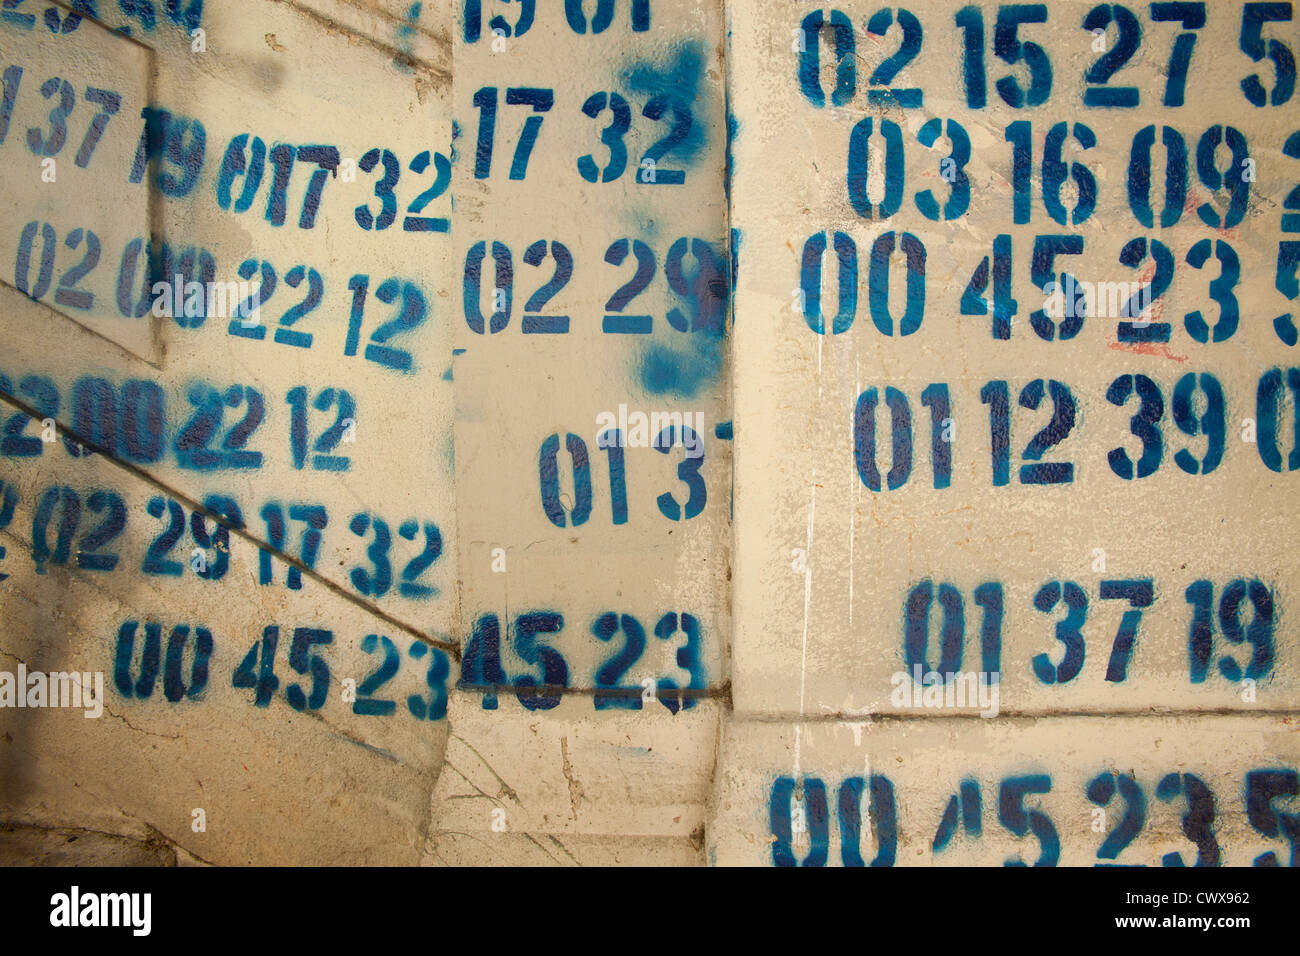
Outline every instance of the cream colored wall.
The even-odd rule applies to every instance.
[[[157,25],[112,32],[127,21],[102,0],[104,22],[57,34],[0,24],[0,67],[23,68],[0,164],[0,264],[18,259],[25,224],[49,222],[57,242],[51,285],[34,301],[0,271],[5,418],[45,400],[21,381],[45,376],[60,392],[59,436],[77,431],[73,384],[81,378],[157,382],[169,417],[158,461],[80,456],[44,442],[38,456],[0,456],[0,506],[13,493],[13,517],[0,529],[0,670],[103,672],[104,714],[88,721],[78,709],[0,709],[0,856],[11,862],[767,865],[784,860],[788,779],[790,856],[817,861],[821,781],[828,864],[852,863],[838,802],[862,782],[860,855],[870,863],[894,826],[897,864],[1034,862],[1038,842],[998,823],[1001,795],[1018,777],[1046,777],[1023,801],[1052,821],[1062,864],[1089,865],[1122,811],[1121,796],[1102,807],[1086,793],[1099,774],[1129,775],[1145,795],[1148,820],[1119,862],[1193,862],[1171,774],[1196,776],[1216,795],[1215,832],[1225,863],[1244,865],[1288,845],[1251,827],[1245,812],[1247,773],[1296,769],[1297,643],[1288,611],[1296,590],[1286,401],[1280,417],[1282,472],[1267,470],[1244,421],[1263,373],[1295,363],[1271,325],[1290,305],[1274,285],[1281,208],[1295,161],[1281,154],[1292,128],[1288,107],[1254,108],[1238,82],[1256,69],[1237,46],[1241,4],[1211,5],[1180,108],[1159,105],[1173,26],[1139,12],[1143,46],[1114,83],[1139,87],[1138,110],[1081,105],[1094,37],[1079,27],[1091,4],[1050,4],[1050,23],[1020,30],[1046,48],[1055,71],[1046,105],[1013,111],[993,82],[1025,73],[992,54],[996,6],[985,6],[989,106],[966,107],[961,74],[960,3],[921,2],[910,8],[925,29],[920,57],[894,83],[925,91],[921,108],[868,107],[866,78],[898,40],[867,37],[873,6],[848,2],[857,45],[857,96],[848,105],[817,109],[795,78],[804,3],[651,0],[648,30],[635,30],[628,0],[602,33],[576,33],[557,3],[539,3],[531,28],[515,36],[520,4],[485,0],[476,40],[465,35],[465,3],[330,0],[208,2],[201,15],[204,47],[158,6]],[[1132,281],[1119,250],[1136,236],[1156,237],[1174,252],[1175,278],[1162,317],[1174,326],[1166,348],[1118,343],[1112,321],[1092,316],[1072,341],[1041,341],[1026,316],[1041,304],[1029,276],[1035,236],[1077,233],[1086,252],[1057,266],[1090,281]],[[116,280],[124,248],[152,232],[174,247],[211,252],[219,281],[248,259],[272,263],[280,287],[263,310],[261,341],[230,334],[225,317],[186,329],[169,317],[123,318]],[[897,690],[910,588],[928,578],[963,595],[967,671],[979,668],[977,586],[1002,584],[1004,614],[997,708],[914,707]],[[271,164],[249,209],[223,209],[216,200],[226,146],[242,132],[283,144],[336,146],[344,161],[387,148],[399,163],[394,226],[364,230],[353,210],[381,210],[376,171],[328,177],[313,228],[299,222],[310,169],[298,162],[290,179],[283,226],[266,218]],[[1249,653],[1223,642],[1217,617],[1209,678],[1191,683],[1185,588],[1258,578],[1271,590],[1276,660],[1250,686],[1220,675],[1218,658]],[[254,389],[266,403],[248,447],[262,453],[261,467],[196,470],[174,451],[194,387]],[[172,703],[164,695],[165,661],[147,697],[125,696],[114,686],[114,656],[125,622],[139,622],[132,673],[138,675],[146,622],[159,622],[163,654],[175,625],[213,634],[206,689]],[[1183,130],[1192,155],[1187,209],[1175,226],[1141,227],[1129,209],[1126,182],[1133,136],[1148,123]],[[873,241],[889,229],[926,245],[926,312],[912,336],[884,336],[872,325],[867,276]],[[805,240],[841,231],[857,244],[860,273],[856,322],[842,334],[817,335],[796,300]],[[128,181],[149,103],[200,120],[207,136],[196,184],[184,197]],[[855,123],[897,124],[905,155],[902,206],[886,223],[855,214],[846,194],[847,147]],[[1249,142],[1257,178],[1241,225],[1207,227],[1194,208],[1219,201],[1197,182],[1195,150],[1213,123],[1238,127]],[[1224,461],[1209,475],[1186,475],[1173,461],[1186,439],[1170,419],[1174,383],[1189,371],[1213,373],[1228,403]],[[356,402],[346,472],[294,467],[289,392],[344,388]],[[1098,201],[1091,218],[1060,226],[1044,210],[1040,174],[1046,131],[1060,119],[1089,124],[1097,145],[1065,149],[1096,176]],[[881,472],[891,463],[884,388],[908,396],[914,456],[902,487],[873,492],[854,464],[854,409],[862,390],[877,387]],[[617,457],[598,445],[604,415],[682,412],[699,426],[704,506],[688,505],[693,462],[682,446],[624,448],[625,521],[611,467]],[[1033,378],[1060,379],[1079,401],[1076,429],[1044,458],[1075,462],[1069,485],[1020,482],[1021,449],[1049,418],[1015,401]],[[1241,324],[1223,343],[1196,344],[1182,315],[1204,305],[1214,262],[1197,271],[1184,260],[1200,238],[1223,239],[1241,258]],[[1109,403],[1110,383],[1129,372],[1161,388],[1164,459],[1153,475],[1125,481],[1106,462],[1121,445],[1135,460],[1142,446],[1128,431],[1137,403]],[[970,274],[1000,234],[1012,236],[1013,295],[1020,302],[1007,342],[991,338],[989,317],[960,315]],[[937,170],[948,140],[916,140],[933,116],[958,120],[972,140],[970,207],[960,219],[932,222],[912,197],[949,189]],[[1062,610],[1035,609],[1035,594],[1049,581],[1074,582],[1088,598],[1083,670],[1064,684],[1043,684],[1031,664],[1036,654],[1060,664]],[[229,545],[229,571],[204,581],[192,566],[192,511],[214,494],[238,502],[247,527]],[[366,358],[371,334],[400,304],[376,301],[387,278],[410,284],[426,300],[429,318],[392,344],[409,350],[408,372]],[[739,278],[704,294],[727,311],[726,338],[676,327],[704,243]],[[1105,679],[1111,645],[1128,602],[1101,599],[1101,581],[1150,579],[1153,596],[1123,682]],[[483,243],[479,309],[493,312],[494,242],[514,267],[509,324],[480,332],[466,320],[465,267]],[[657,95],[690,104],[685,148],[669,151],[657,171],[683,170],[684,183],[642,182],[645,152],[672,127],[644,114]],[[47,125],[49,76],[66,79],[76,95],[54,182],[26,141]],[[1011,390],[1011,483],[992,486],[985,382],[1006,379]],[[608,181],[586,182],[578,157],[605,171],[611,110],[584,115],[592,94],[618,92],[629,105],[625,168]],[[92,493],[120,494],[125,530],[104,549],[120,555],[111,571],[85,568]],[[322,278],[322,304],[296,327],[313,335],[310,349],[273,340],[283,307],[302,299],[284,278],[300,263]],[[1031,220],[1013,224],[1008,142],[1011,121],[1035,124]],[[934,488],[929,415],[920,393],[948,383],[953,431],[951,486]],[[451,184],[419,214],[450,219],[449,232],[403,229],[407,206],[435,180],[409,167],[421,151],[451,160]],[[304,560],[303,522],[290,517],[283,551],[270,560],[264,507],[321,506],[328,518],[312,561]],[[650,314],[650,334],[603,331],[608,299],[634,275],[637,247],[656,267],[625,314]],[[544,672],[519,621],[559,628],[538,637],[564,657],[565,687],[538,704],[515,680]],[[76,227],[96,233],[102,248],[88,309],[55,291],[82,254],[64,241]],[[278,625],[277,686],[260,707],[255,688],[231,686],[249,650]],[[40,509],[50,487],[73,489],[83,508],[66,562],[38,558],[65,511]],[[495,620],[505,686],[485,694],[454,685]],[[569,317],[568,332],[525,332],[525,303],[570,253],[573,274],[541,310]],[[356,713],[350,696],[393,644],[392,715]],[[965,785],[981,794],[982,837],[959,831],[936,851],[935,832]],[[121,93],[121,102],[85,169],[73,161],[94,111],[87,86]],[[176,575],[145,573],[171,499],[184,509]],[[442,552],[420,579],[432,596],[402,593],[402,571],[437,527]],[[476,170],[485,89],[498,96],[491,169]],[[320,708],[293,709],[288,690],[310,691],[316,652],[330,669]],[[629,640],[646,647],[618,678],[621,703],[599,677]],[[582,488],[564,443],[572,433],[587,449],[591,511],[582,516]],[[354,275],[370,276],[355,354],[347,355]],[[391,581],[374,588],[376,518],[389,529]],[[526,117],[541,117],[525,176],[509,178]],[[333,640],[290,663],[295,628],[326,629]],[[555,435],[559,523],[546,510],[547,436]],[[905,294],[905,256],[891,257],[890,302],[897,320]],[[510,101],[510,89],[553,91],[546,111]],[[835,254],[824,255],[825,311],[835,308]],[[446,680],[446,716],[417,719]],[[939,602],[931,611],[928,661],[939,658]],[[243,394],[225,408],[221,435],[244,414]],[[822,84],[833,83],[829,39],[822,41]],[[867,196],[885,189],[874,150]],[[311,411],[312,443],[335,411]],[[1295,45],[1293,24],[1264,30]]]

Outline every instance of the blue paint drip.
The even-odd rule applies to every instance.
[[[732,290],[736,289],[738,285],[738,268],[739,264],[738,255],[743,235],[742,231],[738,228],[732,227],[731,232],[730,254],[731,266],[731,286]],[[734,312],[731,318],[734,323]]]
[[[727,129],[724,178],[723,185],[726,199],[730,204],[732,183],[735,172],[733,145],[739,130],[739,120],[728,110],[726,119]]]

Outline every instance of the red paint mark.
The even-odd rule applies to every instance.
[[[1139,282],[1144,285],[1149,285],[1154,279],[1156,268],[1154,257],[1149,256],[1150,262],[1139,272]],[[1162,297],[1151,301],[1149,306],[1151,322],[1162,322],[1165,303]]]
[[[1181,363],[1188,361],[1188,356],[1178,356],[1170,353],[1168,343],[1121,343],[1117,341],[1107,343],[1110,350],[1124,351],[1139,355],[1162,357]]]
[[[1189,189],[1187,199],[1184,205],[1184,215],[1194,215],[1199,221],[1200,217],[1198,210],[1201,205],[1208,205],[1217,213],[1209,195],[1201,195],[1197,190]],[[1222,239],[1236,239],[1238,234],[1237,227],[1228,228],[1218,227],[1212,230]]]

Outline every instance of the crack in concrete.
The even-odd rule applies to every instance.
[[[103,457],[105,461],[176,500],[192,512],[197,512],[246,542],[278,558],[349,604],[366,612],[381,621],[431,646],[444,651],[460,662],[460,644],[438,639],[351,593],[345,588],[281,549],[276,548],[249,531],[247,527],[234,525],[224,516],[211,511],[195,499],[139,466],[118,457],[115,453],[85,438],[56,418],[57,432]],[[7,403],[37,421],[48,417],[6,391],[0,390],[0,404]]]

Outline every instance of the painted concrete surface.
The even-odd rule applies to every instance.
[[[0,266],[0,508],[0,826],[6,863],[564,865],[1289,864],[1296,836],[1298,684],[1294,482],[1300,463],[1292,302],[1296,261],[1294,112],[1268,43],[1297,44],[1293,21],[1254,22],[1240,3],[1209,5],[1204,26],[1135,13],[1140,45],[1111,76],[1092,68],[1135,30],[1074,1],[1026,10],[1013,36],[1004,7],[927,1],[905,8],[681,0],[575,2],[294,0],[69,5],[28,1],[0,23]],[[1073,315],[1044,283],[1086,295]],[[1177,35],[1191,55],[1183,84],[1171,54]]]

